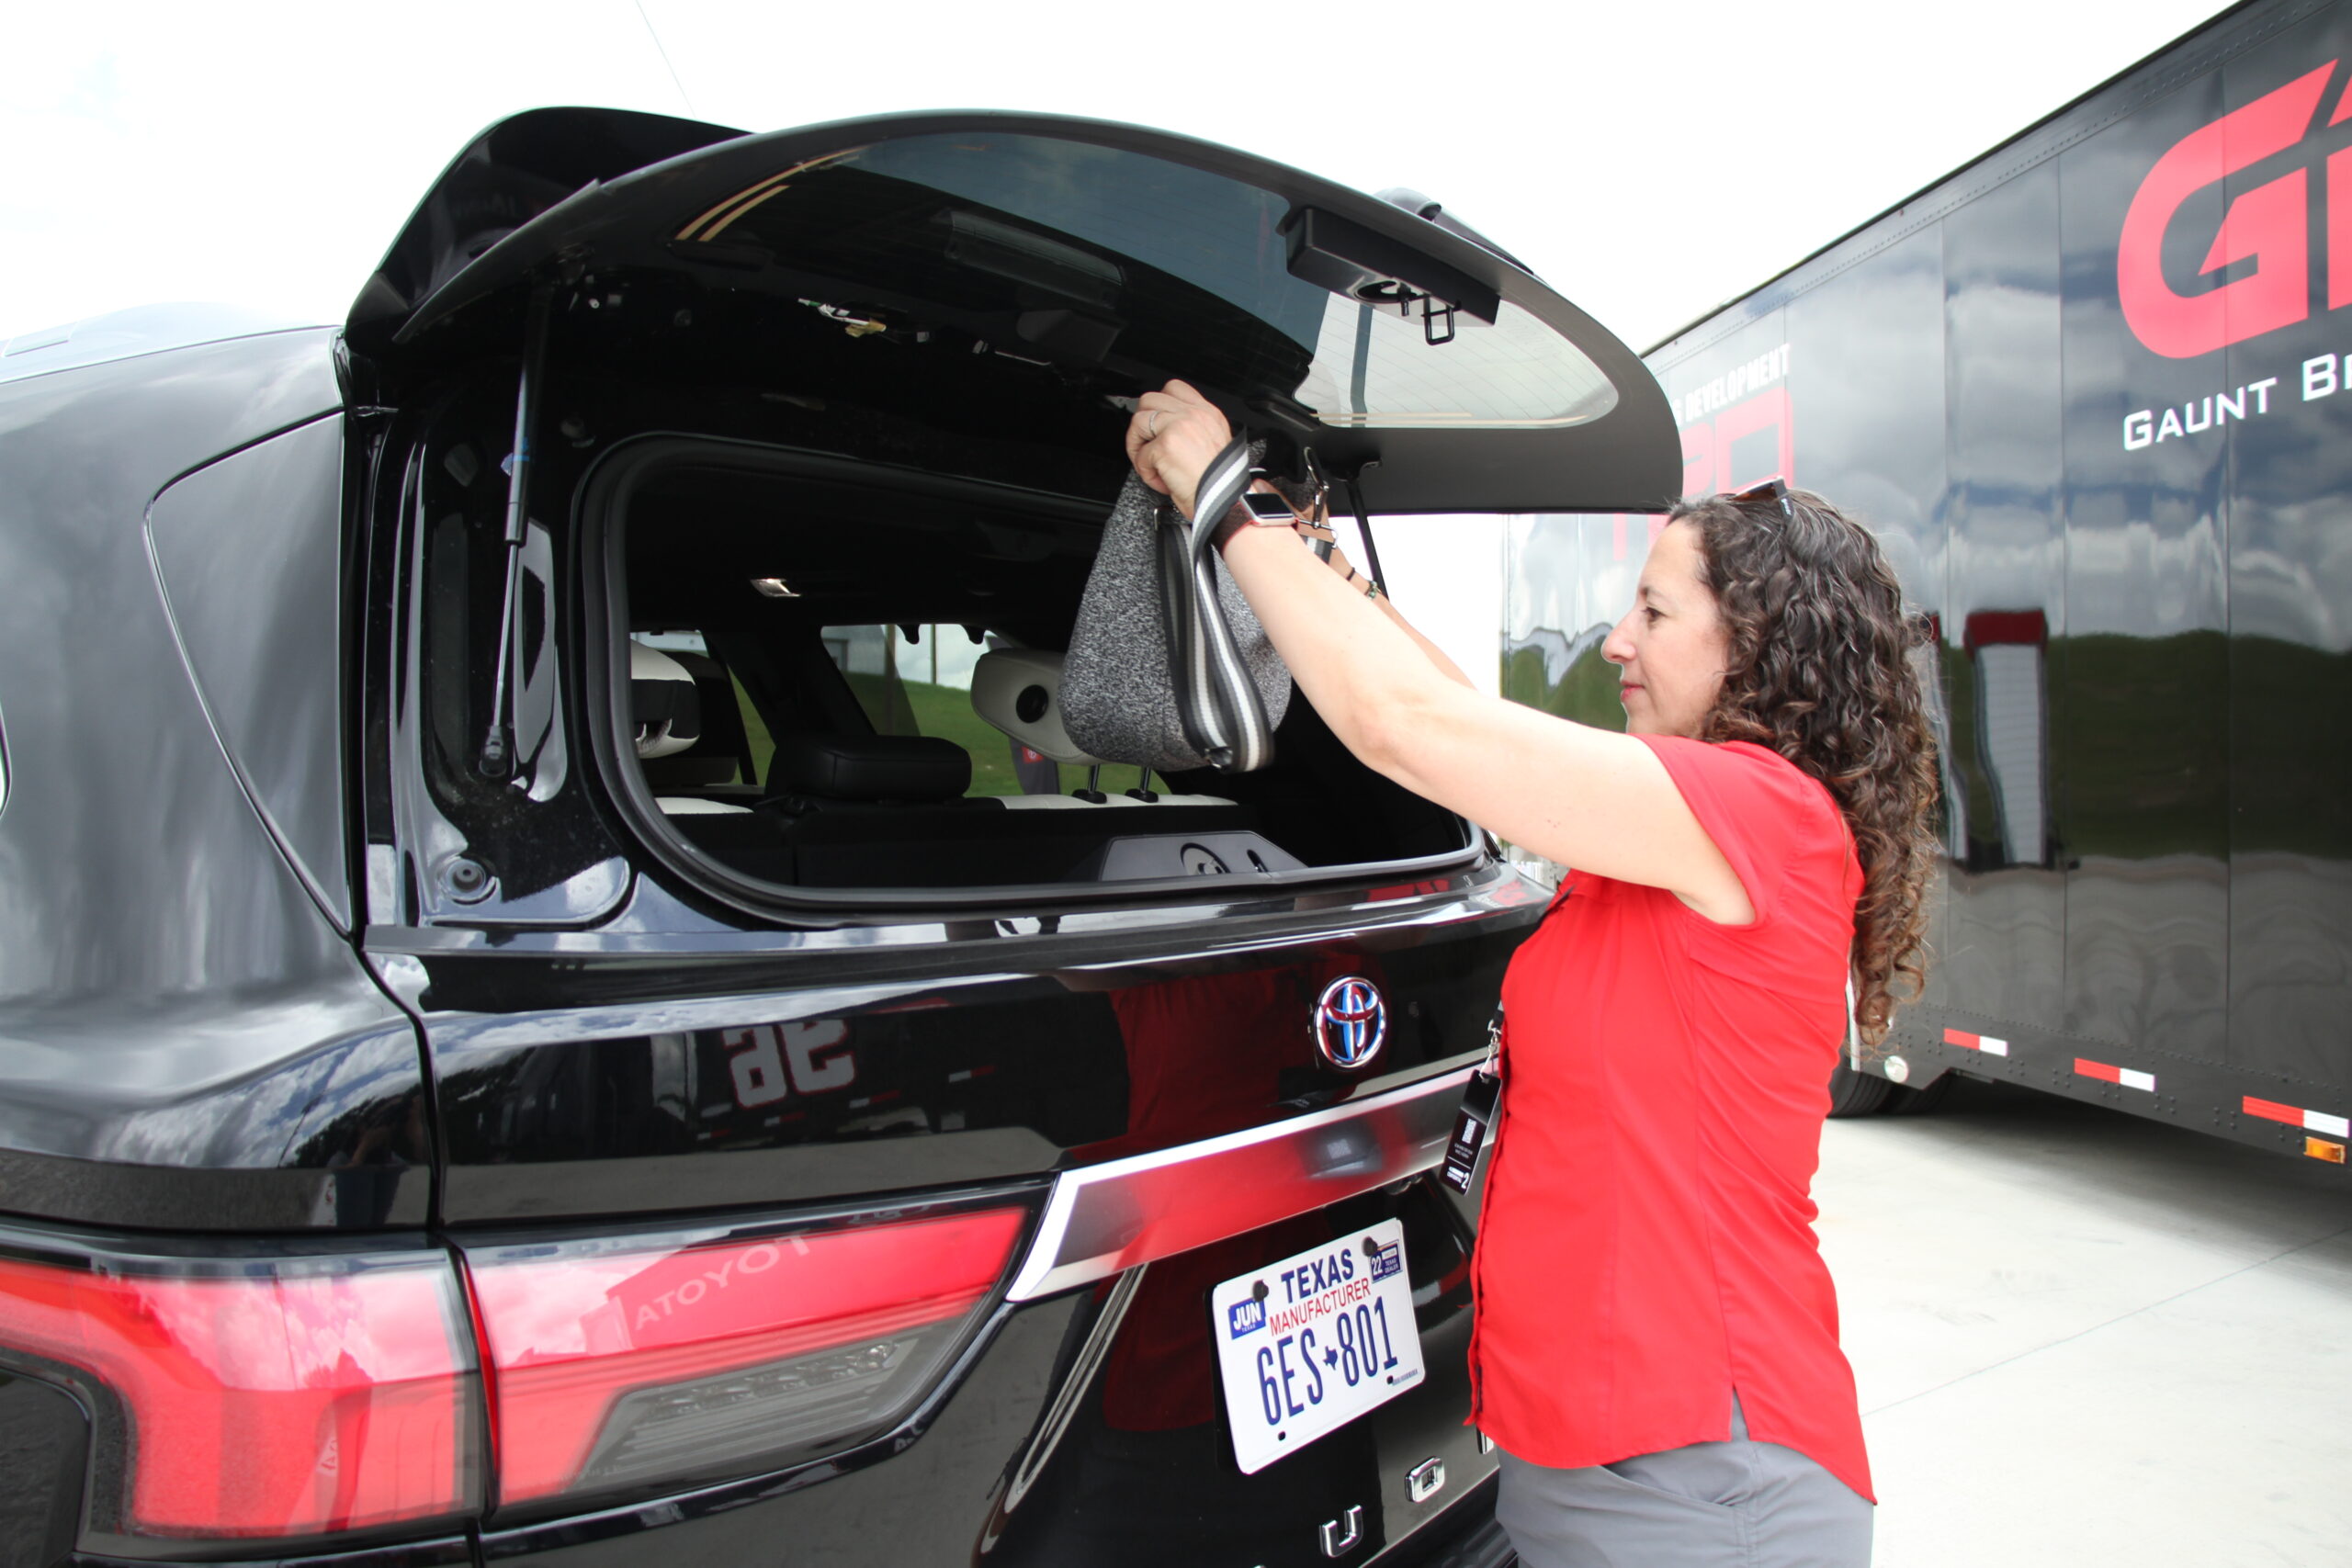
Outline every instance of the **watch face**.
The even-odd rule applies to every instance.
[[[1244,492],[1242,501],[1256,519],[1261,522],[1279,523],[1290,523],[1295,520],[1295,514],[1288,502],[1276,494],[1252,491]]]

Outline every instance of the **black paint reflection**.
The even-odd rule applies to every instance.
[[[1321,1102],[1342,1093],[1351,1080],[1318,1059],[1311,1027],[1317,999],[1329,983],[1357,974],[1385,987],[1386,976],[1377,959],[1351,948],[1322,953],[1311,961],[1271,967],[1229,961],[1210,971],[1158,978],[1148,971],[1062,972],[1055,977],[1072,991],[1103,993],[1117,1024],[1125,1067],[1127,1109],[1125,1134],[1073,1152],[1090,1163],[1196,1140],[1259,1122],[1278,1101]],[[1375,1066],[1387,1066],[1396,1055],[1393,1040]]]
[[[616,1036],[584,1031],[570,1014],[524,1014],[478,1025],[437,1020],[429,1023],[443,1066],[441,1095],[451,1158],[444,1209],[454,1217],[485,1218],[767,1203],[986,1179],[1050,1169],[1066,1148],[1116,1136],[1125,1125],[1125,1061],[1107,1001],[1032,978],[944,995],[918,988],[878,1005],[862,998],[831,1007],[821,990],[794,998],[791,1010],[699,1003],[710,1023]]]
[[[1937,953],[1942,994],[1964,1010],[1998,1019],[2058,1019],[2064,1007],[2065,886],[2055,847],[2058,778],[2052,755],[2054,649],[2064,637],[2063,382],[2050,371],[2061,355],[2059,190],[2057,167],[2045,164],[1950,215],[1942,223],[1948,441],[1949,592],[1939,652],[1947,721],[1943,761],[1947,842],[1951,853],[1945,929]]]
[[[1926,1005],[1902,1017],[1907,1039],[2012,1025],[2023,1043],[2009,1071],[2081,1093],[2075,1048],[2102,1041],[2160,1086],[2139,1109],[2177,1115],[2180,1093],[2213,1103],[2213,1124],[2234,1134],[2245,1093],[2333,1110],[2352,1096],[2352,829],[2341,797],[2352,750],[2352,521],[2344,469],[2352,439],[2352,363],[2345,291],[2352,242],[2331,170],[2352,154],[2352,122],[2340,110],[2352,16],[2338,6],[2299,19],[2267,9],[2203,34],[1688,332],[1649,356],[1685,428],[1688,489],[1724,489],[1762,449],[1722,434],[1757,422],[1729,399],[1767,337],[1783,341],[1792,478],[1848,505],[1880,532],[1916,604],[1937,615],[1948,874]],[[1514,529],[1505,692],[1552,711],[1603,722],[1594,595],[1624,595],[1593,521],[1541,519]]]
[[[1430,1346],[1428,1331],[1468,1312],[1466,1236],[1422,1182],[1398,1199],[1377,1193],[1148,1265],[1138,1283],[1105,1282],[1065,1351],[1081,1377],[1100,1366],[1068,1428],[1038,1433],[982,1539],[982,1560],[1017,1565],[1236,1562],[1310,1563],[1323,1561],[1320,1528],[1360,1508],[1365,1556],[1386,1540],[1382,1455],[1437,1440],[1419,1431],[1404,1443],[1385,1440],[1402,1424],[1425,1424],[1427,1413],[1400,1399],[1249,1476],[1238,1472],[1223,1404],[1209,1298],[1216,1285],[1398,1213],[1407,1218],[1407,1249],[1430,1367],[1456,1433],[1466,1405],[1459,1356]],[[1398,999],[1378,956],[1343,949],[1288,965],[1120,985],[1121,976],[1064,976],[1071,986],[1107,986],[1127,1053],[1130,1132],[1082,1152],[1098,1158],[1179,1144],[1258,1118],[1273,1100],[1304,1107],[1342,1091],[1349,1080],[1319,1060],[1306,1025],[1324,987],[1348,974],[1367,976],[1388,993],[1395,1032]]]
[[[2339,1109],[2352,1097],[2352,813],[2345,809],[2346,779],[2352,778],[2352,494],[2343,473],[2352,445],[2352,393],[2342,355],[2352,337],[2314,265],[2305,325],[2244,343],[2225,353],[2226,372],[2214,378],[2231,387],[2277,375],[2281,400],[2271,416],[2231,426],[2227,572],[2230,838],[2227,1057],[2233,1064],[2316,1087],[2306,1102]],[[2352,51],[2352,19],[2340,6],[2243,55],[2229,67],[2230,101],[2237,104]],[[2316,152],[2352,143],[2352,126],[2337,126],[2306,150],[2249,171],[2232,192],[2292,167],[2309,166],[2312,201],[2304,219],[2312,235],[2324,230]],[[2301,367],[2318,356],[2333,357],[2335,391],[2306,398]],[[2352,230],[2336,212],[2330,257],[2340,267]]]
[[[1316,1064],[1310,1020],[1322,986],[1351,972],[1374,977],[1388,992],[1388,1042],[1370,1075],[1399,1072],[1476,1049],[1522,919],[1508,915],[1438,928],[1405,926],[1314,945],[1284,963],[1256,953],[1003,976],[949,987],[922,982],[780,990],[769,959],[697,954],[695,998],[605,989],[610,1007],[562,1007],[596,983],[570,960],[493,953],[433,956],[424,996],[447,1150],[442,1213],[458,1222],[778,1203],[1038,1173],[1264,1124],[1331,1102],[1360,1080]],[[906,963],[935,975],[941,954],[915,948]],[[1356,895],[1329,894],[1301,900],[1345,908]],[[967,970],[988,964],[986,952],[965,955]]]
[[[1329,1211],[1151,1265],[1123,1319],[1115,1281],[1099,1288],[1066,1338],[1062,1359],[1084,1371],[1092,1339],[1113,1332],[1109,1354],[1067,1428],[1039,1432],[1009,1472],[1027,1484],[1003,1488],[979,1544],[978,1561],[1023,1567],[1122,1562],[1176,1565],[1225,1561],[1302,1565],[1323,1562],[1322,1529],[1357,1511],[1364,1540],[1351,1551],[1368,1556],[1465,1490],[1489,1469],[1463,1422],[1466,1412],[1467,1237],[1426,1179],[1396,1196],[1375,1192]],[[1250,1476],[1239,1473],[1220,1400],[1210,1331],[1208,1294],[1216,1283],[1392,1216],[1402,1218],[1428,1380],[1423,1385]],[[1405,1472],[1430,1456],[1442,1459],[1458,1484],[1421,1510],[1394,1495]]]
[[[2209,395],[2223,368],[2214,360],[2163,359],[2139,346],[2122,319],[2115,283],[2118,234],[2139,179],[2171,145],[2222,112],[2219,77],[2205,77],[2085,142],[2060,159],[2065,386],[2065,643],[2056,655],[2056,768],[2065,782],[2056,834],[2067,861],[2064,1031],[2078,1036],[2216,1061],[2224,1032],[2228,870],[2226,599],[2221,540],[2227,440],[2219,431],[2131,449],[2124,435],[2126,414]],[[2182,226],[2204,221],[2201,211],[2184,211]],[[2191,202],[2220,201],[2218,188]]]
[[[154,500],[148,521],[157,575],[175,635],[208,716],[269,829],[332,919],[345,931],[352,924],[345,818],[338,595],[345,421],[333,414],[236,454],[181,479]]]
[[[325,332],[261,335],[0,385],[0,668],[8,671],[9,793],[0,829],[0,1170],[14,1212],[96,1223],[233,1231],[424,1219],[428,1170],[385,1171],[379,1190],[343,1204],[310,1122],[368,1097],[357,1041],[383,1034],[412,1090],[418,1076],[414,1037],[323,912],[345,908],[339,745],[312,672],[334,668],[336,626],[304,586],[332,581],[340,539],[338,395]],[[223,651],[230,622],[258,648],[306,663],[281,679]],[[216,733],[183,660],[182,638],[222,728]],[[170,572],[179,635],[158,592],[157,560]],[[209,552],[245,565],[245,601]],[[155,558],[141,520],[154,507]]]

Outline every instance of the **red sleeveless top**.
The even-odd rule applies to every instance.
[[[1835,1292],[1813,1234],[1810,1191],[1833,1068],[1845,1041],[1848,961],[1862,875],[1827,788],[1760,746],[1643,736],[1744,886],[1757,916],[1744,928],[1710,922],[1668,891],[1572,872],[1539,929],[1516,953],[1505,979],[1504,1092],[1474,1261],[1473,1422],[1510,1453],[1547,1467],[1582,1467],[1729,1437],[1730,1394],[1736,1390],[1752,1438],[1802,1451],[1873,1502],[1852,1375],[1838,1346]]]

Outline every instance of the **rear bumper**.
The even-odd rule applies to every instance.
[[[1498,1480],[1490,1476],[1444,1517],[1376,1560],[1381,1568],[1511,1568],[1519,1561],[1506,1533],[1494,1516]]]

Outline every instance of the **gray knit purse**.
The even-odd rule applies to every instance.
[[[1093,757],[1171,773],[1208,766],[1234,773],[1263,768],[1273,757],[1272,731],[1287,712],[1291,675],[1210,543],[1216,528],[1250,483],[1253,452],[1245,439],[1237,438],[1204,470],[1197,491],[1196,520],[1188,522],[1163,498],[1131,473],[1105,525],[1102,543],[1080,606],[1064,667],[1060,695],[1064,726],[1074,743]]]

